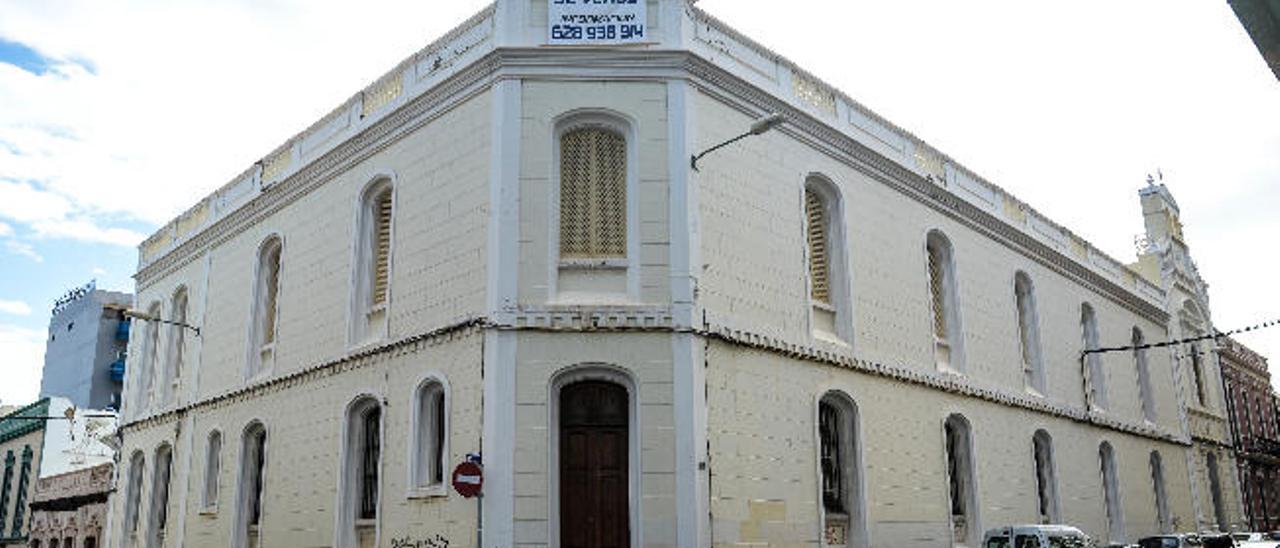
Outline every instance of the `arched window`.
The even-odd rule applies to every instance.
[[[619,259],[627,256],[627,143],[624,134],[611,127],[593,124],[574,128],[560,134],[560,200],[559,211],[560,225],[559,246],[561,259]]]
[[[1220,481],[1219,474],[1217,457],[1215,453],[1210,452],[1206,454],[1206,462],[1208,479],[1215,520],[1215,524],[1219,531],[1227,531],[1227,521],[1225,515],[1225,510]]]
[[[268,238],[259,246],[254,294],[252,347],[250,351],[248,377],[252,379],[270,370],[274,362],[278,329],[279,296],[282,249],[282,243],[279,237],[273,236]]]
[[[355,400],[348,408],[345,423],[344,442],[338,522],[338,547],[372,546],[377,545],[379,529],[381,450],[382,445],[381,406],[377,399],[367,396]]]
[[[125,486],[125,502],[123,528],[127,546],[137,546],[138,525],[140,521],[140,508],[145,458],[141,451],[135,451],[130,461],[127,482]]]
[[[33,451],[29,445],[25,445],[22,452],[19,477],[14,507],[14,513],[10,537],[17,537],[25,535],[24,527],[26,523],[26,512],[28,508],[29,483],[31,479],[32,464],[34,457]]]
[[[1207,397],[1206,392],[1206,385],[1204,379],[1204,373],[1203,360],[1199,344],[1193,342],[1188,345],[1187,350],[1190,356],[1196,392],[1197,401],[1200,406],[1206,406]],[[1191,337],[1198,337],[1202,335],[1198,332],[1192,332]]]
[[[235,524],[236,528],[233,537],[233,548],[250,548],[262,545],[260,526],[263,519],[267,433],[262,423],[256,421],[249,424],[242,434]]]
[[[1086,396],[1087,404],[1096,409],[1107,409],[1106,375],[1102,365],[1101,354],[1095,352],[1086,354],[1084,359],[1086,368],[1085,374],[1087,390]],[[1084,350],[1093,350],[1100,348],[1099,337],[1099,330],[1096,315],[1092,306],[1085,302],[1081,306],[1081,315],[1080,322]]]
[[[0,487],[0,535],[2,535],[6,521],[16,461],[13,451],[8,450],[4,462],[4,468],[3,483]]]
[[[1162,460],[1158,451],[1152,451],[1149,458],[1149,463],[1157,514],[1159,532],[1167,533],[1172,531],[1172,524],[1170,520],[1167,496],[1165,485]]]
[[[862,490],[857,411],[853,401],[841,392],[828,392],[820,399],[818,410],[819,454],[822,485],[823,537],[838,546],[867,546],[867,537]]]
[[[1038,517],[1041,523],[1058,523],[1060,519],[1056,479],[1056,471],[1053,456],[1052,440],[1049,434],[1043,430],[1037,430],[1033,436],[1033,458],[1037,496]]]
[[[1202,407],[1207,406],[1207,384],[1205,379],[1204,358],[1199,341],[1194,341],[1185,345],[1185,351],[1189,357],[1195,390],[1197,403]],[[1180,315],[1182,331],[1186,338],[1195,339],[1202,336],[1204,332],[1205,318],[1200,312],[1196,304],[1189,299],[1184,301]]]
[[[134,385],[136,392],[135,401],[139,409],[134,413],[140,413],[150,406],[152,395],[152,383],[158,361],[159,351],[159,345],[160,323],[156,321],[146,321],[144,325],[141,355],[137,372],[138,378]],[[147,314],[152,318],[161,318],[163,313],[160,301],[155,301],[147,308]]]
[[[172,455],[172,451],[169,445],[163,445],[156,451],[152,478],[150,502],[150,515],[148,527],[147,544],[148,548],[159,548],[164,546],[168,517]]]
[[[1114,453],[1111,445],[1107,442],[1102,442],[1099,449],[1100,474],[1102,479],[1104,507],[1106,516],[1108,540],[1115,543],[1124,543],[1124,522],[1116,469]]]
[[[389,178],[381,177],[368,185],[361,195],[357,231],[353,297],[351,343],[363,343],[387,337],[387,317],[390,298],[390,288],[393,248],[394,206],[394,186]]]
[[[1015,273],[1014,290],[1025,387],[1029,390],[1041,394],[1045,393],[1045,380],[1038,326],[1038,316],[1033,286],[1030,278],[1024,271]]]
[[[205,455],[205,468],[203,478],[203,484],[202,505],[204,510],[209,511],[215,510],[218,504],[219,490],[219,480],[221,464],[222,434],[217,430],[212,430],[208,436]]]
[[[977,500],[974,480],[971,431],[969,422],[961,415],[953,414],[944,422],[944,429],[949,503],[951,520],[953,545],[977,545],[981,533],[976,514],[976,506]]]
[[[942,371],[963,372],[963,359],[953,249],[951,243],[940,231],[934,230],[928,234],[926,243],[927,265],[935,356],[937,367]]]
[[[169,325],[169,347],[167,363],[165,374],[165,384],[162,388],[165,395],[164,403],[171,403],[180,381],[185,353],[185,327],[176,324],[186,324],[188,312],[188,293],[186,287],[179,287],[175,292],[171,301],[170,316],[175,325]]]
[[[807,180],[804,189],[804,207],[807,269],[809,284],[809,297],[815,334],[842,339],[848,338],[842,311],[847,305],[848,299],[844,268],[844,257],[845,249],[840,221],[842,217],[839,191],[827,180],[813,175]]]
[[[1133,327],[1131,338],[1131,344],[1134,348],[1133,352],[1143,415],[1144,419],[1150,422],[1155,422],[1157,417],[1148,364],[1147,351],[1143,347],[1145,343],[1144,333],[1137,327]]]
[[[418,491],[420,495],[442,496],[447,494],[444,478],[448,453],[447,449],[449,434],[448,391],[443,379],[429,378],[420,384],[415,393],[414,399],[411,465],[411,487]]]

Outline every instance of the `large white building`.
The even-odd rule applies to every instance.
[[[1114,542],[1162,531],[1231,527],[1242,519],[1229,453],[1220,452],[1221,386],[1211,353],[1193,369],[1167,349],[1081,354],[1084,349],[1158,341],[1209,328],[1207,308],[1183,303],[1204,289],[1181,248],[1160,240],[1159,228],[1177,225],[1177,211],[1167,190],[1143,191],[1152,253],[1130,268],[793,64],[682,0],[596,3],[501,0],[402,63],[141,244],[136,302],[145,312],[201,329],[140,322],[129,353],[119,485],[112,502],[111,546],[475,546],[481,521],[483,546],[974,546],[985,528],[1024,522],[1068,522]],[[449,472],[470,452],[484,457],[484,496],[478,504],[448,488]],[[690,156],[740,134],[769,112],[784,116],[782,126],[722,148],[691,165]]]

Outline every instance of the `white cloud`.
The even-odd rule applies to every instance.
[[[37,221],[31,225],[38,238],[67,238],[92,243],[101,243],[131,247],[139,244],[146,236],[135,231],[119,228],[104,228],[96,225],[92,222],[84,219],[64,220]]]
[[[0,299],[0,312],[15,315],[26,316],[31,314],[31,308],[25,302],[14,300],[6,300]]]
[[[11,239],[4,241],[4,245],[8,252],[12,254],[27,257],[36,262],[40,263],[44,261],[43,257],[35,251],[33,247],[29,244]]]
[[[33,402],[38,395],[45,350],[44,333],[38,330],[0,323],[0,354],[6,357],[0,364],[0,375],[5,379],[0,385],[0,403],[8,405],[21,405]]]
[[[13,228],[9,225],[2,222],[0,222],[0,237],[8,237],[13,236],[14,232]]]
[[[91,274],[98,276],[107,276],[108,272],[104,269],[100,267],[96,266],[91,269]]]

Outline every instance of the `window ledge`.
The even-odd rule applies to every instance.
[[[449,495],[446,485],[442,483],[422,487],[410,488],[406,494],[406,498],[412,500],[426,500],[443,498],[447,498]]]
[[[1040,390],[1033,386],[1025,386],[1024,389],[1027,394],[1041,399],[1045,398],[1045,394]]]
[[[629,266],[629,261],[625,258],[561,258],[558,267],[568,269],[597,270],[626,270]]]
[[[198,511],[198,515],[211,517],[215,517],[218,512],[218,507],[217,504],[209,506],[203,507]]]

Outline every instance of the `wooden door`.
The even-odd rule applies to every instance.
[[[563,548],[627,548],[629,544],[629,487],[628,483],[629,408],[627,391],[617,384],[597,381],[585,381],[566,386],[561,390],[560,403],[560,543]]]

